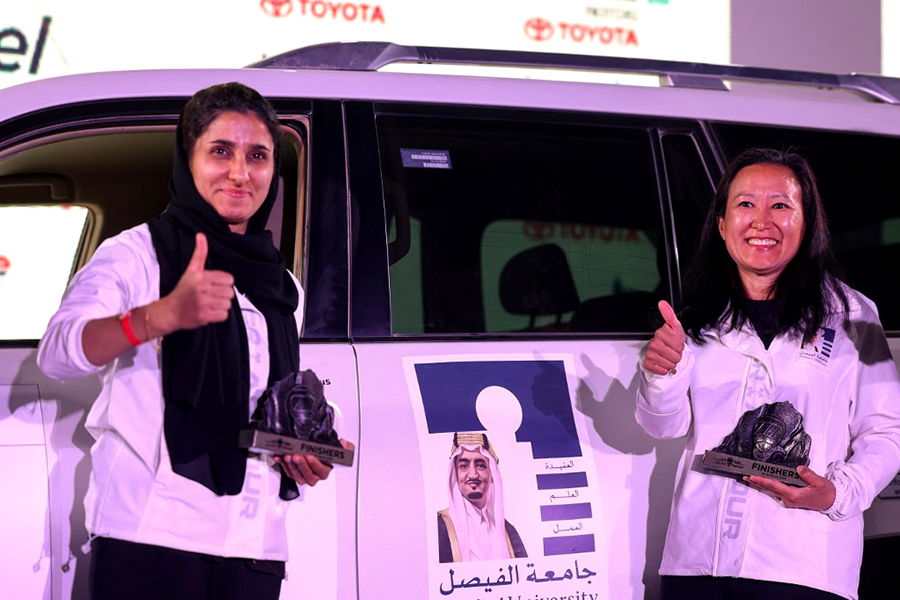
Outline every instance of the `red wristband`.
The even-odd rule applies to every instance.
[[[124,335],[130,344],[135,347],[141,344],[141,341],[136,336],[131,323],[131,311],[127,311],[123,314],[118,316]]]

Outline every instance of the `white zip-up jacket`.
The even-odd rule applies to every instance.
[[[856,600],[863,545],[863,512],[900,469],[900,383],[874,303],[857,292],[845,287],[850,304],[849,321],[834,314],[812,343],[804,344],[796,336],[779,336],[766,349],[750,325],[724,334],[709,330],[704,346],[688,342],[675,374],[661,376],[642,371],[636,407],[636,419],[649,434],[659,439],[689,435],[679,466],[670,522],[659,574],[727,576],[799,584]],[[811,436],[810,469],[834,482],[837,496],[831,508],[824,512],[786,508],[773,498],[738,481],[704,469],[700,463],[703,453],[720,445],[744,413],[767,403],[789,401],[803,416],[803,428]]]
[[[256,456],[248,459],[243,489],[239,495],[219,496],[202,485],[172,472],[163,430],[164,406],[159,358],[152,342],[131,349],[101,368],[88,362],[81,343],[84,326],[91,320],[118,314],[159,299],[159,268],[148,225],[143,224],[103,241],[91,261],[75,275],[38,348],[38,363],[45,374],[56,379],[65,380],[97,373],[104,386],[84,424],[96,440],[91,450],[92,472],[85,500],[86,529],[93,535],[219,556],[287,561],[286,503],[279,498],[280,475],[268,457]],[[264,316],[235,288],[247,336],[250,361],[250,415],[266,387],[269,369],[268,334]],[[295,317],[299,328],[302,318],[303,292],[297,283],[301,300]]]

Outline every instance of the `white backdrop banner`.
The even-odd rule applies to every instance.
[[[220,0],[216,2],[187,2],[183,0],[156,0],[150,4],[115,0],[20,0],[5,2],[0,17],[0,88],[38,78],[81,72],[184,67],[241,67],[271,55],[311,44],[351,40],[386,41],[414,45],[489,48],[653,58],[718,63],[730,62],[730,3],[726,0],[505,0]]]

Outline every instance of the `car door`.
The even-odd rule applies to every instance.
[[[115,107],[103,104],[47,106],[39,115],[27,113],[9,116],[0,124],[0,209],[3,231],[0,248],[6,267],[0,283],[3,316],[0,320],[0,445],[3,481],[11,482],[15,492],[3,495],[2,528],[8,539],[0,566],[5,593],[20,597],[62,598],[84,594],[88,566],[80,547],[87,541],[82,501],[87,489],[91,438],[83,426],[88,409],[100,390],[99,378],[89,377],[63,383],[45,378],[36,365],[36,345],[51,314],[55,311],[69,278],[104,236],[147,218],[166,205],[165,195],[152,197],[141,191],[165,185],[170,164],[172,130],[178,107],[170,101],[150,101],[141,108],[152,112],[134,120],[135,103],[122,103]],[[139,202],[122,204],[128,197]]]
[[[348,156],[353,219],[351,329],[359,366],[362,461],[360,465],[359,549],[361,597],[479,597],[490,588],[501,598],[545,596],[550,583],[556,596],[619,598],[653,595],[672,493],[672,476],[683,442],[651,440],[636,424],[633,414],[639,350],[659,323],[657,300],[678,301],[677,258],[671,207],[675,195],[686,226],[676,233],[696,236],[697,208],[686,205],[687,182],[672,192],[664,172],[670,163],[683,169],[680,176],[705,195],[690,201],[703,206],[713,189],[697,141],[702,137],[697,124],[613,115],[417,105],[347,103]],[[438,511],[448,507],[454,488],[450,455],[455,432],[486,432],[501,472],[504,519],[517,530],[529,558],[441,564]],[[380,169],[381,189],[370,185]]]
[[[7,541],[0,550],[0,576],[4,596],[20,598],[85,598],[90,555],[83,552],[88,536],[84,524],[83,500],[89,481],[91,437],[84,428],[85,417],[101,388],[98,376],[58,383],[44,376],[35,364],[37,343],[64,290],[70,275],[88,260],[99,242],[162,211],[167,203],[175,125],[182,103],[199,87],[219,81],[230,74],[201,72],[191,74],[139,73],[126,83],[112,74],[66,78],[45,96],[5,92],[4,116],[0,122],[0,217],[4,234],[0,238],[0,473],[10,490],[0,501],[0,527]],[[347,208],[341,108],[339,102],[299,99],[279,82],[279,73],[253,73],[250,83],[274,99],[282,124],[281,193],[268,227],[306,292],[306,311],[301,352],[301,366],[313,369],[325,383],[326,397],[338,405],[341,435],[358,442],[356,362],[349,341],[347,321]],[[282,596],[356,597],[356,467],[341,467],[325,482],[302,492],[288,518],[291,557]],[[93,98],[73,104],[70,99],[87,93]],[[253,499],[248,496],[245,512],[255,511]]]

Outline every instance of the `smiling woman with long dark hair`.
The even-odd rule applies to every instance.
[[[680,320],[694,342],[702,342],[702,329],[715,326],[720,322],[730,329],[741,327],[747,321],[748,300],[773,300],[776,335],[792,331],[806,337],[814,335],[828,314],[837,310],[847,310],[847,298],[840,280],[839,268],[834,257],[824,209],[815,178],[807,162],[799,154],[768,149],[752,149],[739,155],[728,167],[717,190],[711,211],[713,218],[706,219],[696,257],[686,273],[684,294],[686,306]],[[797,186],[800,206],[790,215],[803,217],[798,237],[789,241],[798,243],[789,247],[792,251],[771,282],[771,290],[765,289],[756,299],[746,293],[741,271],[752,271],[752,265],[741,263],[741,247],[736,244],[729,246],[721,231],[724,226],[731,186],[741,171],[748,167],[755,167],[756,172],[769,166],[790,169]],[[765,260],[767,254],[781,253],[786,247],[785,240],[764,241],[772,246],[747,247],[747,261],[754,261],[753,254],[761,254],[759,260]],[[734,207],[729,216],[735,219],[742,207]]]
[[[665,300],[659,306],[664,322],[644,349],[635,417],[648,433],[661,439],[689,435],[677,476],[675,496],[661,568],[663,598],[856,598],[862,550],[862,512],[900,468],[900,381],[873,303],[840,281],[816,180],[807,162],[797,153],[755,148],[739,155],[725,171],[704,225],[699,250],[686,276],[683,311],[679,317]],[[794,486],[757,475],[731,478],[700,466],[702,453],[712,449],[751,461],[770,462],[796,469],[803,486]]]

